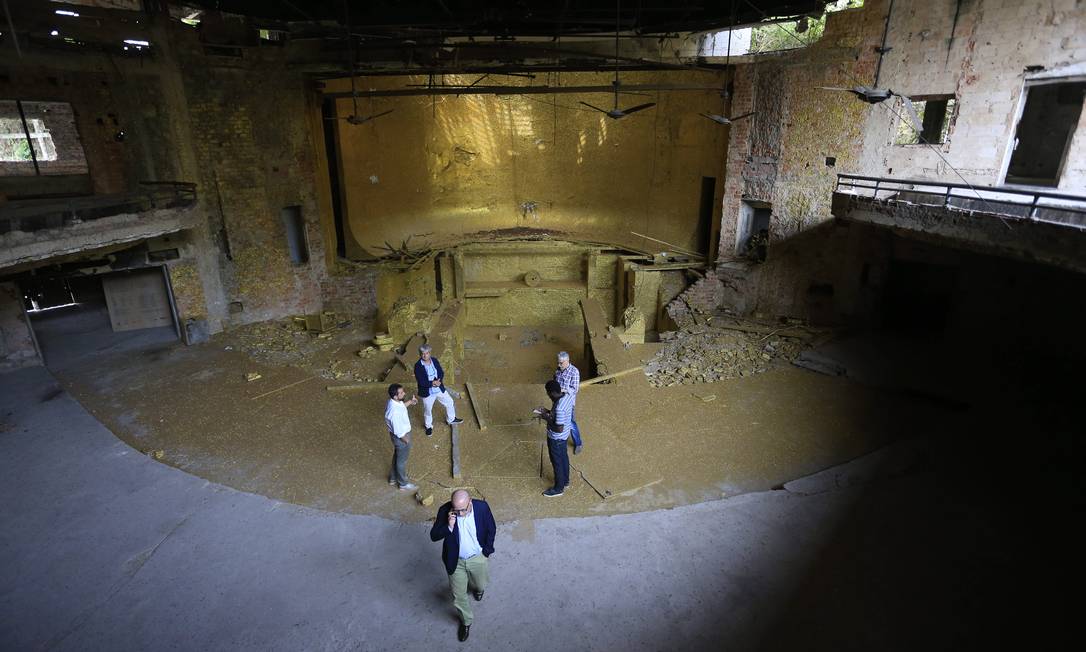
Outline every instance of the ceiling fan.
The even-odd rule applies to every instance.
[[[868,103],[873,105],[878,104],[894,96],[902,98],[908,119],[918,133],[922,131],[922,123],[912,101],[908,96],[885,89],[860,85],[851,88],[835,87],[818,87],[825,90],[848,92]]]
[[[757,112],[752,111],[741,115],[733,117],[725,117],[721,115],[706,113],[699,114],[717,123],[723,125],[729,125],[735,122],[749,117],[755,114]]]
[[[655,103],[647,103],[623,109],[618,109],[618,86],[616,80],[615,84],[616,86],[614,96],[614,107],[610,110],[606,110],[582,101],[580,103],[590,108],[605,114],[610,118],[617,120],[639,111],[655,106]]]
[[[619,72],[620,2],[620,0],[616,3],[615,62],[615,77],[613,82],[614,92],[613,108],[610,110],[603,109],[583,101],[579,103],[602,113],[613,119],[617,120],[628,116],[636,112],[655,106],[655,102],[642,104],[620,110],[618,104],[619,87],[620,89]]]

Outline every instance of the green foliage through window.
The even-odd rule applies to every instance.
[[[796,21],[773,22],[752,28],[749,53],[754,54],[799,48],[808,46],[819,40],[824,32],[827,14],[837,11],[863,6],[863,0],[838,0],[832,6],[828,6],[826,13],[817,18],[803,17]]]

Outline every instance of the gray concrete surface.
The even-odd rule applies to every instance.
[[[1022,519],[1007,527],[999,509],[966,485],[945,482],[939,464],[887,475],[865,469],[865,483],[802,496],[782,489],[670,510],[620,516],[519,521],[494,503],[500,527],[490,571],[494,582],[477,610],[470,640],[460,644],[437,545],[429,541],[426,524],[403,524],[371,516],[321,512],[218,486],[151,460],[119,441],[59,387],[45,369],[33,368],[0,375],[0,648],[7,650],[735,650],[762,649],[845,650],[975,649],[1020,635],[1041,647],[1058,629],[1034,630],[1014,600],[1028,595],[1048,615],[1060,605],[1019,582],[1045,568],[1045,560],[1033,558],[1027,574],[1015,562],[1038,531],[1016,538]]]

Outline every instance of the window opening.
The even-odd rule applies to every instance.
[[[86,174],[88,170],[84,152],[75,125],[74,113],[70,104],[63,102],[40,102],[16,100],[0,101],[0,176]]]
[[[1017,127],[1011,158],[1005,182],[1032,185],[1057,186],[1071,141],[1082,109],[1086,82],[1075,82],[1037,85],[1028,87],[1023,112]]]
[[[912,104],[922,124],[922,130],[918,133],[909,121],[903,119],[899,122],[895,141],[895,145],[940,144],[946,142],[956,106],[956,101],[952,95],[912,98]]]

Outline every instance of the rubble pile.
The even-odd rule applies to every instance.
[[[781,362],[791,362],[805,347],[802,340],[773,334],[767,335],[708,327],[702,327],[697,332],[681,331],[661,334],[661,340],[667,342],[645,367],[651,385],[659,387],[680,384],[708,383],[724,379],[748,376],[765,371]]]
[[[237,328],[222,336],[222,340],[229,348],[243,351],[259,362],[274,364],[299,364],[308,360],[315,354],[342,343],[334,335],[343,331],[330,325],[334,313],[325,313],[321,315],[323,323],[317,326],[307,324],[305,317],[296,317],[252,323]]]

